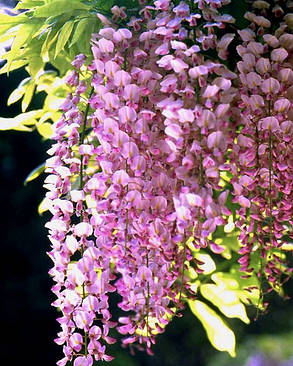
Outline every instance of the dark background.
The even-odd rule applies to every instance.
[[[1,326],[2,340],[0,344],[1,365],[7,358],[9,365],[52,366],[62,355],[60,348],[53,341],[59,329],[55,319],[59,315],[50,305],[54,298],[50,291],[52,283],[47,273],[51,266],[51,262],[46,253],[51,248],[44,225],[49,218],[48,213],[41,217],[37,214],[37,208],[45,193],[42,187],[43,175],[25,186],[23,181],[31,171],[45,160],[49,142],[44,142],[36,132],[28,133],[13,131],[0,131],[0,191],[1,213],[0,225],[1,231],[1,262],[0,266],[1,292]],[[232,366],[232,360],[221,355],[211,347],[200,322],[187,310],[183,318],[174,320],[168,327],[166,333],[158,338],[157,344],[154,348],[155,356],[151,357],[141,353],[132,358],[127,350],[121,350],[119,343],[111,348],[117,359],[110,365],[119,366],[217,366],[222,359],[222,365]],[[228,320],[235,331],[239,345],[243,344],[253,337],[260,337],[264,335],[292,334],[293,326],[293,317],[292,300],[284,301],[276,296],[270,296],[270,313],[247,326],[237,320]],[[8,79],[6,75],[0,75],[0,117],[11,117],[21,112],[18,103],[7,109],[6,102],[9,95],[23,78],[27,76],[23,70],[13,72]],[[34,99],[30,109],[37,109],[42,99],[42,94]],[[239,351],[248,356],[251,350],[239,346]],[[287,293],[292,294],[292,283],[286,287]],[[243,361],[235,361],[237,366],[244,366]],[[266,366],[275,366],[275,362]]]

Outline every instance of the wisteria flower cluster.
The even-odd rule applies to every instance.
[[[196,297],[197,293],[187,280],[186,272],[190,265],[197,274],[201,274],[200,261],[193,256],[193,250],[204,248],[219,256],[225,248],[212,238],[218,227],[226,224],[231,214],[240,233],[239,261],[244,278],[255,272],[274,289],[291,273],[281,251],[284,237],[292,238],[293,165],[292,64],[293,36],[279,5],[268,13],[266,1],[255,1],[254,8],[246,16],[250,23],[247,29],[234,31],[232,17],[220,11],[229,0],[211,0],[183,1],[175,7],[169,0],[156,0],[152,6],[142,4],[139,17],[132,17],[124,28],[114,24],[126,18],[125,9],[114,6],[112,22],[98,15],[105,25],[92,39],[92,60],[86,60],[84,54],[77,55],[72,64],[75,70],[66,80],[72,90],[61,107],[63,115],[54,127],[54,143],[49,151],[50,157],[46,163],[48,175],[45,181],[52,219],[46,224],[52,246],[49,255],[55,264],[49,272],[55,282],[53,291],[57,298],[53,305],[61,309],[62,315],[58,320],[61,327],[56,343],[63,345],[64,358],[57,363],[62,366],[73,360],[75,366],[91,366],[94,361],[112,361],[105,348],[116,341],[109,333],[114,326],[123,336],[123,345],[150,351],[156,335],[163,332],[167,323],[183,309],[187,298]],[[108,300],[113,291],[119,295],[119,308],[126,314],[113,320]],[[228,48],[236,43],[239,61],[235,70],[228,67]],[[251,264],[251,256],[260,252],[261,269],[254,269]],[[267,16],[278,18],[279,28],[275,30]]]

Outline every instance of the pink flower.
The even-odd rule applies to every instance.
[[[118,70],[114,75],[114,84],[119,87],[122,87],[127,85],[131,83],[131,77],[128,73],[123,70]]]
[[[144,266],[140,266],[137,273],[136,278],[140,281],[152,281],[152,272],[148,267]]]
[[[202,197],[196,194],[190,193],[189,193],[185,196],[188,203],[191,207],[202,207],[203,205],[203,201]]]
[[[130,39],[132,38],[132,34],[131,31],[128,30],[130,29],[122,28],[120,29],[119,29],[113,33],[113,40],[116,42],[120,42],[125,40]]]
[[[82,222],[78,224],[74,227],[74,234],[77,236],[82,237],[86,237],[91,235],[93,231],[93,229],[91,225],[85,222]]]
[[[253,89],[255,88],[262,83],[262,79],[261,78],[257,73],[253,72],[249,72],[246,76],[247,84],[249,88]]]
[[[79,333],[75,333],[70,337],[69,342],[70,346],[77,352],[79,352],[81,350],[83,341],[83,337]]]
[[[215,96],[218,92],[221,89],[216,85],[208,85],[205,90],[203,94],[203,97],[206,98],[211,98]]]
[[[99,48],[99,50],[103,53],[112,53],[114,49],[114,45],[113,42],[108,40],[104,38],[103,38],[96,42],[96,44]]]
[[[156,196],[152,198],[151,202],[151,206],[154,210],[158,211],[162,211],[162,212],[166,210],[167,206],[167,201],[165,197],[161,196]]]
[[[136,120],[137,114],[134,108],[128,107],[129,106],[125,106],[121,108],[120,108],[118,113],[119,117],[119,121],[122,123],[134,122]]]
[[[271,67],[269,59],[265,58],[261,58],[256,62],[256,66],[255,66],[258,73],[263,74],[268,73],[270,71]]]
[[[274,49],[271,53],[271,59],[276,62],[281,63],[288,57],[288,52],[283,48],[276,48],[278,49]]]
[[[278,81],[274,78],[271,77],[263,81],[261,86],[261,90],[266,94],[270,93],[271,94],[275,94],[279,93],[280,89],[280,85]]]
[[[90,355],[86,356],[78,356],[74,361],[73,366],[92,366],[93,362],[92,356]]]
[[[133,84],[129,84],[125,86],[123,95],[125,99],[134,103],[137,103],[139,99],[140,93],[140,89],[137,85]]]
[[[279,128],[279,123],[277,119],[278,118],[272,117],[268,117],[261,119],[259,123],[259,128],[261,129],[268,130],[274,132],[278,131],[280,127]]]
[[[137,145],[133,142],[129,142],[125,144],[124,144],[122,148],[122,153],[121,151],[122,156],[126,159],[126,158],[130,158],[130,159],[135,157],[139,155],[139,151]]]
[[[277,112],[283,113],[284,112],[288,112],[291,106],[291,102],[288,99],[284,98],[279,98],[274,104],[274,110]]]
[[[182,134],[183,134],[183,130],[182,129],[179,125],[175,124],[169,124],[165,129],[165,133],[169,136],[174,138],[175,139],[179,139]]]
[[[188,71],[190,77],[193,78],[199,78],[200,76],[207,75],[208,73],[208,68],[206,66],[200,65],[201,66],[196,66],[192,68]]]
[[[222,150],[225,150],[227,145],[224,134],[220,131],[215,131],[217,132],[212,132],[208,137],[207,142],[208,148],[218,148]]]
[[[125,170],[119,170],[115,172],[112,177],[112,182],[123,186],[124,187],[128,184],[130,179],[128,174],[127,174]]]
[[[188,66],[183,60],[179,58],[175,58],[170,61],[170,64],[174,71],[174,72],[179,73],[183,71],[188,68]]]
[[[238,201],[241,206],[245,208],[249,208],[251,205],[250,201],[245,197],[242,195],[238,197]]]

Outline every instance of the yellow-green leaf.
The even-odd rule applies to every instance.
[[[32,9],[36,7],[36,6],[40,6],[44,4],[44,1],[30,0],[23,0],[25,1],[21,1],[16,5],[15,9]]]
[[[195,258],[204,263],[197,266],[201,269],[205,275],[210,274],[216,270],[216,265],[210,255],[205,253],[199,252],[200,253],[195,253]]]
[[[219,272],[212,274],[211,279],[220,287],[229,290],[235,291],[239,299],[243,303],[248,304],[252,303],[255,305],[261,306],[259,299],[260,293],[259,288],[259,283],[257,277],[254,275],[248,278],[241,278],[241,273],[239,270],[239,266],[231,267],[230,273]]]
[[[47,198],[44,198],[41,202],[38,207],[38,211],[39,215],[41,215],[45,212],[49,210],[49,209],[52,205],[51,201]]]
[[[77,24],[75,30],[74,30],[72,39],[70,45],[70,47],[76,43],[84,33],[84,32],[88,26],[88,19],[81,19]]]
[[[74,25],[74,21],[67,21],[63,26],[60,31],[58,35],[57,41],[56,45],[54,59],[64,47],[66,44],[70,36]]]
[[[11,25],[15,24],[20,24],[25,22],[29,20],[29,19],[26,15],[22,14],[15,16],[11,16],[7,14],[4,14],[0,13],[0,24],[2,25],[11,24]]]
[[[234,333],[226,324],[221,317],[208,306],[204,303],[198,300],[189,300],[188,303],[193,314],[199,319],[206,331],[208,338],[213,346],[220,351],[226,351],[232,356],[230,357],[235,357],[235,346],[236,342]]]
[[[25,112],[29,105],[32,99],[34,92],[35,88],[35,84],[33,80],[32,79],[28,85],[27,85],[22,102],[22,111]]]
[[[52,136],[53,132],[52,124],[48,122],[45,122],[37,125],[37,130],[41,136],[42,136],[46,139],[48,139]]]
[[[57,0],[47,4],[46,4],[37,8],[34,13],[34,17],[48,18],[48,15],[52,17],[64,14],[64,13],[73,11],[74,10],[88,10],[89,8],[90,7],[84,4],[79,1],[70,0]]]
[[[22,46],[29,42],[32,37],[33,33],[36,31],[37,25],[34,23],[26,23],[21,25],[13,42],[12,45],[11,49],[9,53],[7,53],[8,57],[7,58],[7,65],[8,73],[13,60],[16,59],[19,55],[19,53]]]
[[[45,163],[42,163],[30,172],[28,176],[26,178],[24,182],[24,186],[25,185],[29,182],[37,178],[45,169]]]
[[[58,35],[58,32],[54,29],[55,30],[50,30],[47,34],[46,38],[41,48],[41,50],[40,54],[44,62],[48,62],[49,60],[49,50],[56,40]]]
[[[7,72],[12,71],[22,67],[26,65],[27,65],[28,61],[26,60],[14,60],[16,61],[12,61],[8,70],[8,63],[5,64],[0,70],[0,74],[9,73]],[[5,53],[8,54],[9,52]],[[4,60],[4,57],[3,58]]]
[[[288,243],[290,242],[282,244],[281,249],[287,251],[293,251],[293,243]]]
[[[7,105],[9,106],[22,98],[25,92],[27,87],[31,81],[31,78],[29,77],[24,79],[23,79],[16,89],[11,93],[7,101]]]
[[[11,93],[7,101],[7,105],[9,106],[14,103],[21,99],[23,97],[25,90],[24,88],[17,88]]]
[[[0,117],[0,131],[7,130],[14,130],[30,132],[32,131],[32,129],[24,125],[18,120],[15,118],[4,118]]]
[[[238,291],[227,290],[224,286],[218,286],[214,284],[204,284],[200,286],[201,294],[214,305],[218,307],[221,312],[226,316],[230,318],[238,318],[247,324],[249,324],[250,320],[247,316],[245,306],[241,302],[238,296]]]
[[[42,69],[44,65],[42,58],[38,55],[33,55],[35,56],[30,57],[30,61],[26,69],[33,78],[35,78],[37,75]]]
[[[22,131],[32,131],[30,130],[32,129],[27,126],[32,126],[36,124],[37,122],[37,118],[39,118],[42,112],[42,110],[33,110],[35,111],[25,112],[27,113],[22,113],[13,118],[1,118],[0,116],[0,130],[10,130],[10,129]]]

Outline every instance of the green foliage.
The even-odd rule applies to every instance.
[[[42,173],[45,169],[45,165],[44,163],[42,164],[37,167],[32,171],[30,173],[26,178],[24,182],[25,185],[29,182],[35,179],[42,174]]]
[[[221,351],[227,351],[233,358],[235,355],[235,337],[234,332],[230,329],[219,315],[211,309],[208,305],[201,301],[197,300],[189,300],[188,302],[191,310],[196,317],[200,320],[207,333],[207,335],[212,345],[217,349]]]
[[[95,2],[86,2],[79,0],[46,0],[41,1],[25,0],[19,2],[15,9],[26,9],[21,15],[10,16],[5,14],[0,14],[0,41],[13,39],[12,48],[1,57],[7,61],[0,71],[0,73],[8,73],[24,66],[28,75],[12,93],[8,100],[8,106],[21,100],[22,112],[26,112],[35,93],[43,91],[48,95],[43,106],[39,119],[35,118],[31,120],[30,127],[25,127],[28,121],[22,122],[24,117],[18,116],[17,120],[3,121],[1,129],[15,129],[28,131],[36,128],[43,137],[48,139],[51,135],[49,123],[55,121],[59,116],[57,102],[61,102],[68,92],[62,81],[57,88],[53,87],[72,69],[71,63],[75,54],[82,53],[90,56],[90,38],[92,33],[100,30],[101,24],[96,14],[99,8]],[[50,75],[45,69],[52,68],[58,70],[58,77],[56,72],[50,71]],[[107,8],[104,1],[101,6],[103,12]],[[60,90],[64,88],[64,93]]]

